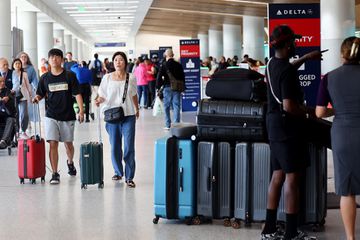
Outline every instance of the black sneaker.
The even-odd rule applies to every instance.
[[[268,234],[261,234],[261,240],[282,240],[284,236],[284,232],[282,230],[278,229],[276,232]]]
[[[76,176],[77,172],[73,162],[71,163],[67,162],[68,167],[69,171],[68,169],[68,174],[71,176]]]
[[[288,240],[316,240],[317,238],[313,236],[309,236],[305,233],[301,231],[298,231],[297,235],[294,237]]]
[[[50,184],[59,184],[60,182],[60,175],[56,172],[52,174],[52,177],[50,181]]]
[[[92,120],[96,119],[94,117],[94,113],[90,113],[90,116]]]

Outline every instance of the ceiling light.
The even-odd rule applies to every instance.
[[[153,10],[167,11],[172,12],[189,13],[199,14],[206,15],[215,15],[226,16],[239,17],[243,17],[243,15],[239,14],[224,13],[218,12],[201,11],[193,10],[178,9],[164,8],[155,7],[151,7],[148,9]]]
[[[87,9],[107,9],[110,7],[108,6],[87,6],[83,8]],[[111,7],[111,9],[134,9],[139,7],[137,6],[121,6],[117,7],[113,6],[115,7]],[[65,10],[78,10],[78,7],[73,6],[71,7],[66,7],[66,6],[62,8]]]
[[[113,21],[111,22],[105,22],[107,23],[101,22],[78,22],[79,25],[99,25],[112,24],[127,25],[131,25],[134,23],[132,22],[123,22]]]
[[[135,10],[122,10],[114,11],[116,10],[110,11],[99,10],[95,10],[85,11],[87,10],[82,11],[78,10],[80,11],[67,11],[68,14],[79,14],[83,13],[87,14],[92,13],[101,13],[105,14],[110,13],[134,13],[137,11]]]
[[[84,5],[101,4],[133,4],[137,4],[140,2],[138,1],[129,1],[125,0],[127,1],[95,1],[91,2],[87,1],[76,1],[62,2],[58,2],[58,4],[63,5]]]
[[[135,14],[130,13],[109,13],[111,14],[105,13],[93,13],[95,14],[89,13],[91,14],[69,14],[70,16],[75,17],[86,17],[99,16],[103,17],[108,16],[131,16]]]

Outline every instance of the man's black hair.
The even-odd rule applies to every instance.
[[[55,48],[51,49],[48,53],[48,58],[50,58],[52,56],[61,56],[59,57],[63,58],[63,54],[62,50]]]

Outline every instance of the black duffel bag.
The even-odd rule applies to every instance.
[[[264,80],[264,75],[252,70],[246,69],[237,68],[235,69],[228,69],[221,71],[217,72],[213,75],[209,81],[206,86],[206,95],[214,99],[231,100],[251,101],[258,102],[266,101],[267,95],[267,88],[266,84]]]

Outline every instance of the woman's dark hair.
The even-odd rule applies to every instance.
[[[23,69],[22,60],[21,62],[20,58],[16,58],[12,61],[12,65],[10,66],[12,66],[12,70],[15,70],[14,67],[15,62],[19,61],[21,65],[20,70],[23,71],[25,71]]]
[[[342,42],[341,49],[341,53],[343,58],[347,61],[351,63],[359,63],[360,61],[360,38],[358,38],[353,36],[348,38],[347,38]]]
[[[127,57],[125,53],[120,51],[116,52],[115,52],[112,57],[112,62],[114,62],[115,57],[119,55],[124,59],[125,63],[125,70],[126,70],[128,63]]]

